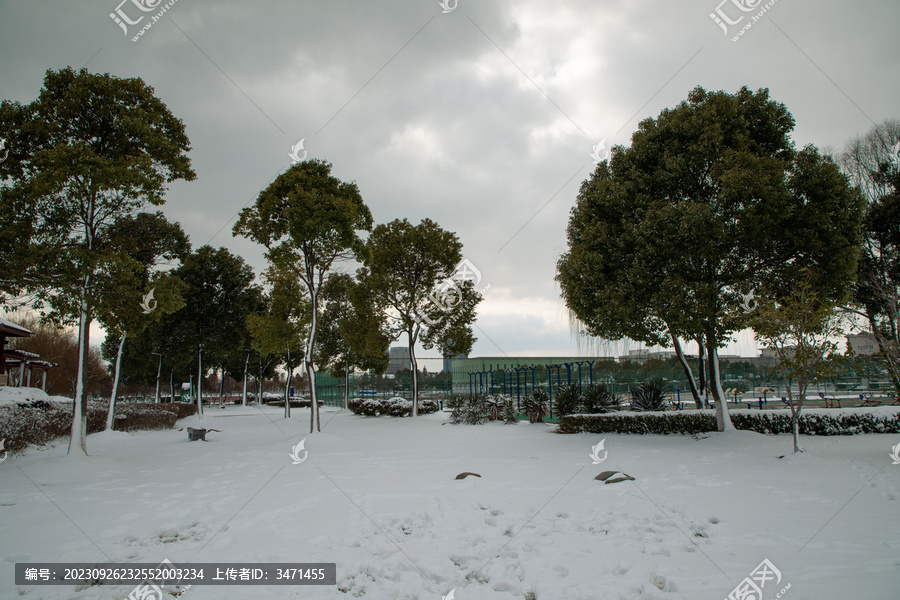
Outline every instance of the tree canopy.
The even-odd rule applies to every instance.
[[[704,339],[709,357],[710,378],[720,429],[730,428],[718,368],[717,350],[737,331],[748,326],[748,315],[739,308],[744,294],[766,283],[777,295],[787,296],[802,270],[811,273],[813,289],[824,298],[844,298],[857,261],[862,200],[830,158],[821,156],[813,146],[796,151],[789,136],[795,122],[785,106],[768,98],[768,91],[708,92],[698,87],[677,107],[662,111],[658,118],[643,120],[632,138],[632,147],[615,147],[609,161],[604,161],[581,187],[567,230],[569,248],[557,264],[562,296],[585,334],[614,340],[625,337],[651,344],[668,345],[667,338]]]
[[[311,410],[310,431],[321,430],[316,387],[315,347],[320,313],[319,296],[326,276],[337,261],[364,258],[366,247],[359,235],[359,231],[370,231],[373,223],[372,216],[355,183],[345,182],[331,175],[331,164],[321,160],[307,160],[295,164],[262,191],[253,205],[242,210],[233,230],[233,234],[247,237],[266,247],[266,257],[272,266],[284,276],[290,274],[303,284],[310,304],[311,319],[304,351],[304,360],[310,388]]]
[[[104,294],[116,294],[120,286],[115,277],[103,277],[117,272],[128,259],[115,228],[149,205],[161,205],[168,184],[178,179],[193,180],[195,176],[186,153],[191,149],[182,123],[140,78],[123,79],[65,68],[58,71],[48,70],[38,99],[27,105],[5,101],[0,105],[0,129],[7,133],[12,152],[1,168],[11,183],[0,188],[0,214],[7,215],[4,220],[17,240],[17,258],[2,259],[8,281],[4,288],[8,293],[33,292],[37,305],[49,308],[48,317],[59,323],[79,322],[79,362],[84,365],[89,351],[89,325],[98,316]],[[83,405],[86,398],[83,369],[79,369],[70,452],[75,448],[86,455]],[[6,234],[0,243],[10,244]],[[116,281],[114,290],[105,284]]]
[[[367,241],[368,257],[364,267],[358,271],[359,282],[372,294],[374,302],[386,316],[392,340],[406,334],[408,343],[413,374],[413,416],[417,415],[418,389],[414,345],[419,342],[426,349],[438,346],[445,357],[470,352],[475,340],[472,329],[476,314],[475,310],[482,297],[474,290],[474,282],[459,268],[462,263],[462,245],[454,233],[442,229],[433,221],[426,219],[414,226],[405,219],[376,226]]]

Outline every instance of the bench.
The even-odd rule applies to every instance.
[[[866,406],[875,407],[880,405],[881,401],[876,399],[872,394],[868,394],[868,399],[865,394],[860,394],[860,399],[864,401],[859,406]]]
[[[831,398],[826,397],[824,393],[820,392],[819,395],[822,400],[823,400],[825,407],[832,408],[841,408],[840,400],[835,397],[833,394]]]

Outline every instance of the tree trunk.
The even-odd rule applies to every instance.
[[[309,383],[311,409],[310,434],[315,430],[321,431],[321,426],[318,403],[316,380],[316,374],[314,362],[314,350],[317,331],[318,318],[318,291],[311,283],[309,287],[311,306],[311,323],[305,351],[304,362]],[[314,279],[310,277],[310,283]]]
[[[219,403],[220,407],[224,406],[224,400],[223,396],[224,390],[224,365],[220,369],[220,376],[219,399]]]
[[[245,363],[245,367],[243,375],[242,400],[242,406],[247,407],[247,389],[248,377],[249,361],[251,353],[249,351]]]
[[[286,381],[284,393],[285,403],[285,411],[284,418],[289,419],[290,417],[290,386],[292,378],[293,368],[290,357],[290,352],[288,348],[287,357],[287,368]]]
[[[170,373],[170,401],[174,403],[174,368]]]
[[[198,347],[198,374],[197,395],[197,399],[198,417],[202,419],[203,414],[202,397],[202,347]]]
[[[106,427],[109,431],[114,429],[114,416],[119,382],[121,367],[121,361],[127,333],[124,333],[121,338],[116,360],[113,386],[109,406]]]
[[[67,455],[76,455],[87,456],[86,445],[86,427],[85,410],[87,402],[86,379],[86,370],[89,353],[89,331],[91,320],[88,314],[88,306],[87,295],[91,279],[89,275],[85,280],[82,290],[81,309],[79,322],[78,363],[75,392],[73,406],[73,419],[69,445]]]
[[[412,394],[412,403],[411,416],[415,418],[418,414],[417,408],[418,398],[418,379],[417,364],[414,351],[415,339],[412,331],[408,331],[409,343],[409,349],[411,372]]]
[[[158,369],[156,385],[155,398],[155,404],[160,404],[160,389],[161,375],[162,359],[162,355],[160,354]]]
[[[709,408],[708,395],[707,372],[707,368],[706,351],[703,342],[702,335],[696,339],[698,346],[699,374],[699,385],[700,391],[703,396],[703,408]]]
[[[345,366],[345,383],[344,404],[343,408],[348,410],[349,398],[349,371],[350,373],[349,361]]]
[[[722,387],[716,343],[713,336],[707,335],[707,345],[710,373],[710,384],[715,402],[716,410],[717,427],[718,431],[732,431],[735,429],[728,414],[727,401],[724,391]]]
[[[685,357],[679,340],[677,336],[673,334],[670,335],[672,339],[677,358],[683,369],[697,410],[702,408],[702,404],[691,368]]]
[[[791,413],[793,444],[793,453],[804,452],[803,448],[799,445],[799,420],[808,385],[805,381],[798,381],[798,397],[796,401],[791,403]]]

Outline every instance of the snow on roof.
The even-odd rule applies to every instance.
[[[15,337],[28,337],[32,335],[31,331],[12,322],[1,317],[0,318],[0,331]]]

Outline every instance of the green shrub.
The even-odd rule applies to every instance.
[[[503,420],[505,424],[514,424],[518,423],[519,412],[514,401],[511,399],[506,399],[503,409]]]
[[[177,412],[169,409],[165,405],[150,403],[136,403],[116,404],[114,430],[127,432],[141,430],[152,430],[173,428],[178,418]]]
[[[496,396],[488,396],[483,399],[486,406],[489,420],[494,421],[503,419],[503,413],[507,400],[507,398],[501,394]]]
[[[659,378],[651,378],[641,383],[632,391],[633,399],[632,408],[637,411],[663,411],[666,407],[666,399],[665,384],[663,380]]]
[[[363,416],[376,416],[385,415],[402,417],[411,415],[412,405],[411,400],[396,397],[388,399],[366,398],[353,398],[348,401],[348,409],[354,413]],[[431,399],[420,399],[418,403],[418,414],[427,414],[437,412],[439,408],[437,402]]]
[[[542,422],[544,417],[549,414],[549,396],[546,391],[538,389],[533,391],[530,395],[526,396],[525,401],[525,411],[528,416],[531,423],[538,423]]]
[[[7,450],[17,452],[25,449],[30,445],[43,445],[51,442],[57,438],[69,436],[71,431],[73,407],[71,402],[37,402],[30,405],[6,407],[0,408],[0,436]],[[150,430],[172,428],[175,424],[179,413],[172,409],[172,404],[136,403],[120,403],[116,405],[114,429],[122,431]],[[86,428],[87,435],[105,430],[108,411],[108,402],[100,402],[90,401],[85,408]]]
[[[173,403],[162,403],[158,405],[168,410],[175,412],[177,419],[185,418],[193,415],[197,413],[197,407],[195,403],[175,402]]]
[[[618,410],[619,406],[620,398],[617,394],[613,393],[605,384],[596,384],[585,389],[582,395],[582,406],[583,412],[590,414],[600,414]]]
[[[640,414],[621,412],[599,415],[580,415],[568,416],[560,419],[559,431],[563,433],[677,434],[693,434],[718,431],[714,411],[676,411],[662,414]],[[845,413],[837,412],[832,414],[810,413],[800,413],[799,432],[804,435],[850,435],[862,433],[900,433],[900,413],[891,414],[875,413]],[[765,434],[791,434],[791,416],[789,411],[761,411],[745,412],[729,411],[732,422],[736,429],[753,431]]]
[[[553,406],[559,417],[578,413],[581,407],[582,401],[582,394],[580,386],[576,384],[574,385],[565,385],[559,386]]]
[[[482,395],[477,395],[472,397],[458,397],[454,403],[450,418],[451,424],[464,424],[475,425],[484,423],[491,419],[492,406],[488,404],[486,396]]]

